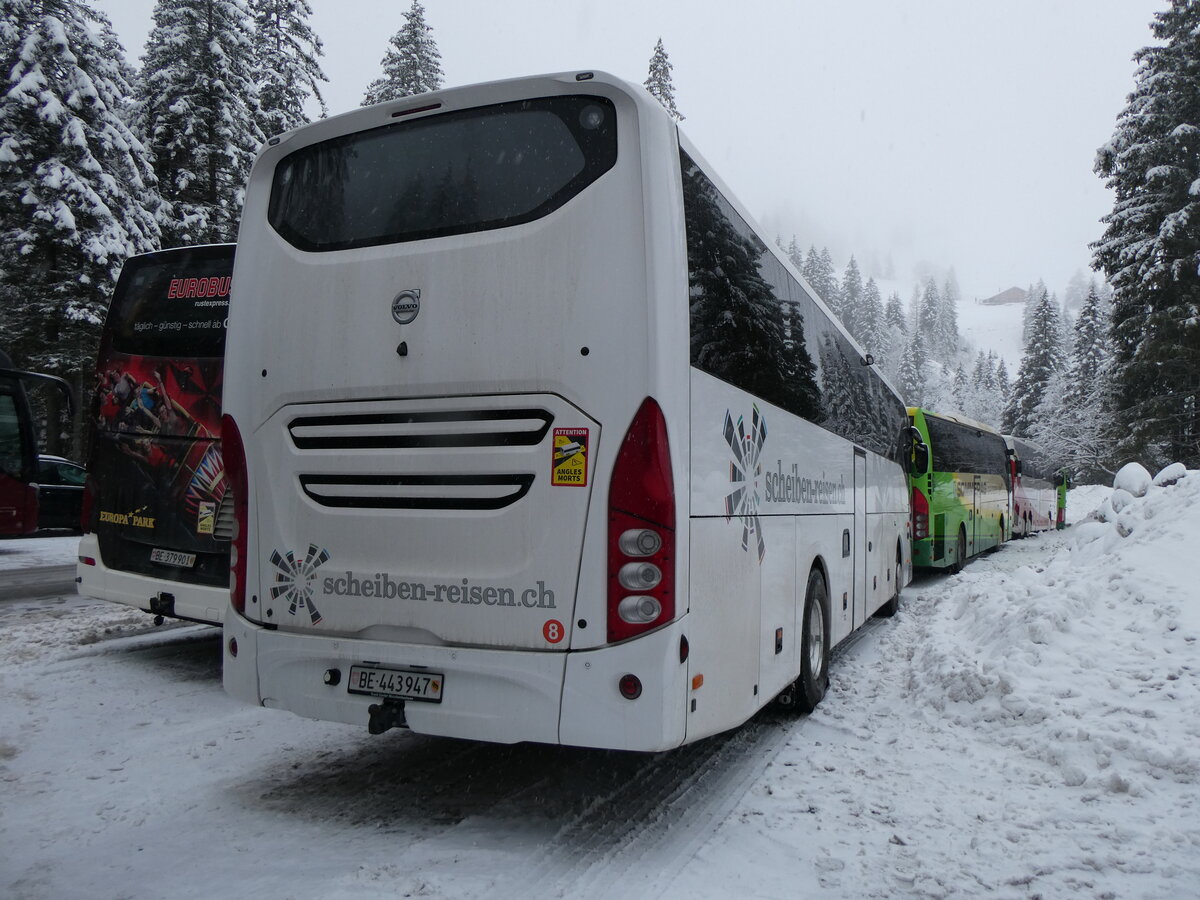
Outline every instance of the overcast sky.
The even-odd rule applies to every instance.
[[[870,274],[891,257],[899,283],[909,283],[918,263],[954,269],[966,298],[981,297],[1043,278],[1060,296],[1071,274],[1090,265],[1089,243],[1103,232],[1098,219],[1111,209],[1111,195],[1092,171],[1095,150],[1108,140],[1132,84],[1134,51],[1150,43],[1149,22],[1168,0],[775,0],[604,0],[423,0],[449,86],[530,74],[601,69],[641,84],[659,36],[669,53],[683,129],[769,234],[830,248],[840,273],[852,251]],[[331,114],[358,106],[368,83],[378,76],[388,40],[402,25],[411,0],[311,0],[313,27],[324,42],[325,94]],[[108,15],[132,59],[140,59],[151,23],[153,0],[93,0]]]

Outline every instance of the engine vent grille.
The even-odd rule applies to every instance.
[[[529,492],[536,476],[531,470],[509,468],[518,458],[504,451],[499,458],[510,460],[497,470],[490,452],[531,448],[519,456],[527,467],[532,450],[545,442],[555,416],[543,408],[357,412],[297,416],[286,423],[291,443],[313,466],[303,465],[297,476],[301,490],[311,501],[328,508],[394,510],[498,510],[517,502]],[[448,448],[450,454],[414,455],[404,451]]]
[[[529,491],[534,479],[532,474],[496,475],[301,475],[299,479],[305,494],[320,505],[330,507],[372,509],[455,509],[484,510],[499,509],[517,502]]]
[[[553,415],[544,409],[490,409],[393,413],[370,413],[298,417],[288,423],[288,431],[295,448],[303,450],[334,450],[535,446],[543,440],[553,421]]]

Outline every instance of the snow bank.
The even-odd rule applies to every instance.
[[[1181,463],[1174,463],[1166,467],[1155,476],[1153,484],[1157,486],[1169,486],[1174,484],[1183,478],[1187,475],[1186,467]]]
[[[731,869],[752,851],[770,861],[805,860],[809,880],[759,884],[761,896],[882,897],[1192,897],[1200,880],[1200,684],[1197,648],[1200,626],[1192,563],[1200,537],[1200,477],[1193,471],[1172,486],[1151,486],[1114,513],[1108,486],[1072,489],[1067,507],[1072,527],[1010,543],[954,576],[923,573],[905,590],[900,613],[836,656],[829,696],[797,731],[721,835],[729,853],[709,852]],[[733,893],[740,887],[710,864],[688,882],[702,893],[718,882]]]
[[[950,626],[941,638],[915,650],[916,682],[920,697],[958,722],[990,732],[998,744],[1012,746],[1045,764],[1045,779],[1091,791],[1150,795],[1200,778],[1200,687],[1190,671],[1200,633],[1200,598],[1194,588],[1194,556],[1200,528],[1200,479],[1186,478],[1165,487],[1153,486],[1145,468],[1121,472],[1111,500],[1072,529],[1060,548],[1037,566],[1022,565],[1004,576],[968,570],[960,586],[947,597]],[[1191,724],[1181,729],[1169,725],[1182,720]]]
[[[1122,490],[1137,497],[1143,497],[1153,482],[1149,472],[1139,463],[1133,462],[1125,465],[1116,474],[1113,485],[1115,490]]]

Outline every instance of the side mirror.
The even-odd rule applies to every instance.
[[[922,441],[920,431],[914,426],[909,426],[908,433],[912,449],[910,458],[911,464],[911,470],[913,474],[924,474],[929,468],[929,453],[928,446]]]
[[[915,445],[914,452],[914,474],[923,474],[929,469],[929,450],[927,445],[922,442]]]

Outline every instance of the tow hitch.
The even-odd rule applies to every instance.
[[[403,701],[386,700],[378,704],[373,704],[368,707],[369,717],[368,729],[370,734],[375,735],[381,734],[395,727],[408,728]]]
[[[150,612],[156,616],[155,625],[161,624],[160,619],[165,616],[170,617],[174,616],[175,597],[172,593],[164,592],[159,592],[149,601]]]

